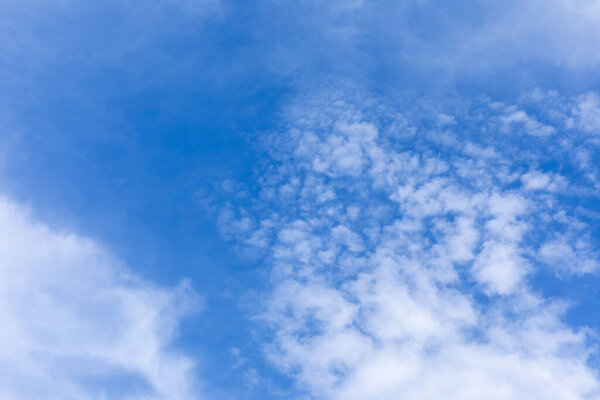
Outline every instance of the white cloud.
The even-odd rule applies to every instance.
[[[474,267],[475,274],[477,281],[486,286],[495,294],[501,294],[506,295],[514,292],[522,281],[527,272],[526,263],[513,246],[493,241],[485,242],[483,249],[477,258]]]
[[[290,38],[277,38],[285,42],[271,47],[267,64],[278,73],[294,74],[299,70],[309,70],[322,77],[323,71],[336,71],[334,79],[344,74],[362,80],[374,71],[387,71],[390,82],[398,82],[397,77],[402,76],[410,87],[411,79],[429,81],[433,75],[441,85],[452,82],[493,84],[499,80],[517,85],[527,85],[522,78],[527,77],[527,82],[544,82],[553,86],[557,80],[570,85],[574,73],[595,80],[595,69],[600,62],[599,43],[600,8],[596,0],[516,0],[496,1],[476,0],[463,4],[452,4],[442,1],[409,0],[398,2],[362,1],[359,7],[348,7],[348,0],[336,0],[325,3],[313,0],[305,0],[296,2],[272,0],[270,4],[285,5],[292,15],[311,14],[311,20],[290,18],[286,22],[293,26],[295,34]],[[444,111],[437,121],[441,126],[449,122],[442,116],[450,113]],[[544,130],[532,129],[532,134],[549,134]]]
[[[0,399],[112,399],[116,398],[139,399],[189,399],[199,395],[192,360],[170,348],[179,320],[188,311],[197,304],[197,298],[187,282],[174,289],[158,288],[138,278],[97,243],[77,235],[58,232],[32,219],[27,210],[5,198],[0,198],[0,324]]]
[[[501,121],[508,127],[512,125],[518,125],[527,134],[535,136],[547,136],[552,135],[555,131],[553,127],[542,124],[534,118],[528,115],[523,111],[510,106],[507,110],[507,115],[500,117]]]
[[[490,5],[490,21],[476,31],[468,49],[473,49],[481,54],[489,54],[498,57],[504,56],[505,60],[498,58],[499,62],[516,62],[520,58],[539,60],[573,68],[583,68],[597,65],[600,60],[598,56],[592,54],[600,37],[596,27],[600,21],[600,8],[597,2],[590,0],[555,0],[545,1],[536,0],[527,2],[512,1],[507,4],[503,3],[501,9]]]
[[[540,190],[555,191],[564,188],[566,183],[563,177],[552,173],[545,173],[538,171],[533,170],[526,173],[521,176],[521,180],[524,186],[528,190]]]
[[[407,145],[406,137],[394,131],[398,126],[383,105],[376,104],[376,113],[328,101],[316,101],[317,107],[293,114],[294,127],[277,146],[271,142],[270,150],[280,166],[261,175],[262,191],[275,192],[286,185],[293,187],[294,196],[262,198],[249,213],[271,223],[273,245],[268,258],[272,263],[273,292],[266,298],[262,317],[272,330],[267,352],[270,360],[314,398],[339,400],[417,398],[494,399],[517,398],[544,399],[590,399],[600,397],[600,376],[587,362],[591,353],[586,332],[573,329],[562,322],[565,310],[561,303],[541,298],[528,282],[531,272],[576,256],[580,264],[561,269],[561,273],[576,274],[595,271],[595,243],[579,244],[571,239],[568,247],[557,246],[556,231],[584,232],[586,224],[569,214],[571,208],[559,199],[568,182],[567,177],[537,169],[548,146],[575,165],[570,147],[554,146],[561,138],[530,115],[514,110],[507,114],[502,104],[483,117],[479,106],[476,113],[484,136],[470,126],[443,152],[437,151],[436,132],[415,132]],[[509,137],[496,122],[505,118],[504,124],[519,124],[531,134]],[[440,113],[434,110],[415,117],[438,122]],[[324,203],[319,196],[329,191],[336,194]],[[459,132],[464,121],[452,116],[454,125]],[[524,162],[529,172],[522,174]],[[554,224],[551,232],[544,226]]]
[[[573,110],[573,116],[576,121],[576,125],[585,132],[598,136],[600,135],[600,97],[596,92],[591,92],[579,97],[576,106]]]
[[[367,161],[367,154],[370,148],[370,144],[377,135],[376,129],[371,124],[349,124],[344,122],[335,125],[335,130],[338,134],[331,135],[322,142],[312,134],[303,135],[296,154],[302,158],[308,154],[312,157],[311,163],[314,170],[318,172],[324,172],[328,174],[339,174],[355,176],[361,173]]]
[[[545,243],[539,250],[539,254],[542,260],[554,268],[560,273],[566,272],[572,274],[581,274],[597,272],[600,268],[600,264],[598,255],[593,249],[589,242],[589,239],[584,237],[574,238],[567,235],[561,235],[555,240]]]

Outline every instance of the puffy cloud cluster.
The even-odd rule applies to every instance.
[[[172,400],[197,398],[199,388],[194,375],[192,360],[171,348],[178,324],[183,315],[197,305],[198,299],[186,281],[174,290],[156,287],[131,274],[126,267],[95,242],[79,236],[55,231],[31,218],[27,210],[5,198],[0,198],[0,327],[0,399],[116,399]]]
[[[303,102],[287,111],[289,130],[264,138],[271,159],[259,178],[258,196],[237,213],[240,220],[251,218],[254,229],[238,231],[237,241],[260,250],[271,265],[272,293],[265,298],[262,316],[273,332],[266,346],[269,359],[314,398],[348,400],[352,399],[443,398],[468,399],[583,399],[600,397],[600,376],[587,362],[591,354],[586,330],[569,327],[561,321],[567,306],[561,300],[544,298],[529,279],[542,270],[556,275],[594,273],[598,268],[598,244],[590,235],[589,220],[582,216],[571,196],[597,197],[597,170],[580,162],[577,154],[585,145],[594,157],[599,149],[589,146],[587,131],[568,122],[578,118],[584,98],[562,99],[555,107],[544,109],[536,94],[519,107],[486,101],[442,111],[413,107],[390,106],[380,102],[362,99],[360,108],[329,95]],[[507,124],[520,123],[524,129],[506,129]],[[233,219],[236,212],[229,206],[226,216]]]

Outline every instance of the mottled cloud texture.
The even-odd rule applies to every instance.
[[[259,174],[253,206],[226,207],[221,214],[221,222],[238,244],[261,252],[271,269],[271,289],[259,314],[273,335],[264,344],[268,359],[315,399],[508,399],[583,399],[600,397],[600,377],[588,363],[594,349],[588,345],[589,330],[572,328],[562,323],[567,304],[559,299],[543,297],[533,278],[540,272],[557,278],[598,272],[598,247],[589,238],[591,220],[579,203],[598,198],[598,169],[589,161],[598,151],[596,120],[600,112],[595,92],[572,98],[536,91],[523,95],[521,104],[505,104],[484,98],[472,101],[401,103],[328,92],[302,98],[287,109],[282,131],[263,135],[262,145],[271,159]]]

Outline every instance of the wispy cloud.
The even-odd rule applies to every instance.
[[[596,27],[600,21],[600,12],[596,2],[587,0],[515,1],[461,1],[450,3],[438,1],[360,1],[340,0],[324,3],[313,0],[294,2],[276,0],[268,2],[260,8],[272,19],[276,14],[278,23],[266,22],[261,28],[276,37],[266,53],[266,64],[275,72],[285,74],[310,71],[318,75],[351,76],[355,82],[372,84],[373,74],[379,77],[377,84],[409,86],[413,88],[421,83],[428,88],[456,82],[475,82],[493,87],[497,81],[512,82],[518,85],[545,82],[550,75],[557,84],[558,70],[570,83],[574,71],[593,79],[592,72],[600,61],[596,50],[600,36]]]
[[[2,276],[0,287],[0,396],[4,399],[112,399],[117,398],[140,399],[184,399],[197,398],[200,388],[194,372],[195,361],[172,348],[180,319],[199,305],[197,296],[186,281],[174,289],[157,287],[135,276],[118,260],[94,241],[74,234],[58,232],[34,220],[25,208],[5,198],[0,198],[0,269]]]

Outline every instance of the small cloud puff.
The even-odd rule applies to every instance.
[[[500,118],[507,130],[514,126],[518,127],[527,134],[534,136],[547,136],[552,135],[556,130],[552,127],[541,123],[535,118],[530,116],[526,113],[513,107],[509,107],[506,111],[508,113]]]

